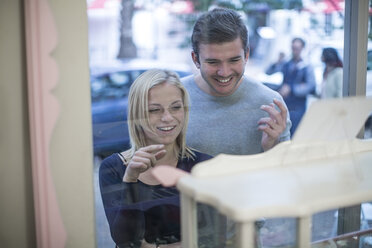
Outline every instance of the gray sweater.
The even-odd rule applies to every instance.
[[[189,76],[181,79],[183,83],[190,95],[190,116],[187,134],[187,144],[193,148],[205,153],[215,156],[220,153],[242,155],[256,154],[263,151],[261,145],[262,131],[258,130],[258,122],[260,118],[268,116],[267,112],[260,109],[260,105],[272,103],[274,98],[280,99],[283,103],[282,97],[277,92],[272,90],[260,83],[249,82],[245,77],[238,89],[231,95],[220,97],[209,95],[199,89],[194,80],[194,76]],[[286,130],[280,135],[280,141],[290,140],[290,134],[289,130],[291,125],[290,119],[288,114]]]

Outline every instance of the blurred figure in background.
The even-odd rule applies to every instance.
[[[282,96],[289,110],[290,116],[292,122],[292,126],[290,130],[291,136],[293,135],[300,121],[306,110],[307,102],[307,95],[315,93],[315,87],[316,85],[314,71],[313,67],[309,64],[302,58],[301,54],[305,46],[305,41],[302,39],[297,37],[292,40],[291,47],[292,57],[289,61],[284,64],[282,69],[283,75],[283,82],[281,86],[278,91]]]
[[[285,53],[283,52],[279,52],[277,61],[276,61],[269,66],[266,70],[265,73],[269,75],[271,75],[277,72],[281,72],[282,70],[282,68],[286,61],[285,60]]]
[[[323,74],[321,97],[322,99],[329,98],[335,98],[342,97],[343,75],[343,64],[338,54],[336,49],[329,47],[323,49],[321,57],[321,61],[325,64],[325,68]]]

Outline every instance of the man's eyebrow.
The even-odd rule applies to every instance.
[[[218,62],[219,60],[218,59],[208,58],[204,60],[207,62]]]
[[[210,58],[205,59],[206,62],[218,62],[221,60]],[[240,55],[236,56],[229,58],[229,60],[235,60],[243,58],[241,57],[243,56]]]
[[[242,57],[243,56],[239,55],[231,58],[229,59],[232,60],[241,59]]]

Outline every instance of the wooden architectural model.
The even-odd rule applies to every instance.
[[[196,203],[200,202],[214,206],[219,212],[234,220],[237,224],[237,239],[238,247],[255,247],[254,236],[254,221],[262,218],[291,217],[298,218],[298,247],[306,248],[311,246],[311,216],[317,212],[351,206],[365,202],[372,201],[372,140],[364,140],[355,138],[372,110],[372,99],[354,97],[315,102],[311,105],[292,140],[278,145],[267,152],[255,155],[241,156],[222,154],[210,160],[199,164],[194,167],[191,174],[180,177],[176,184],[181,193],[182,215],[182,246],[190,248],[197,247],[197,234]]]

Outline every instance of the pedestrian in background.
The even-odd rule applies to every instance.
[[[307,104],[307,95],[315,93],[315,87],[316,85],[314,71],[313,67],[303,59],[301,54],[305,46],[305,41],[301,38],[297,37],[292,40],[291,45],[292,57],[289,61],[284,64],[282,69],[283,75],[283,82],[280,88],[279,87],[279,92],[282,96],[289,110],[289,114],[292,122],[291,135],[293,135],[306,110]]]
[[[266,74],[271,75],[277,72],[281,72],[284,64],[285,64],[285,53],[283,52],[279,52],[277,61],[276,61],[273,63],[267,68],[265,72]]]
[[[330,98],[337,98],[342,97],[343,79],[343,64],[337,52],[337,50],[331,47],[328,47],[323,49],[321,57],[321,61],[325,64],[325,68],[323,73],[323,77],[321,95],[321,99]]]

